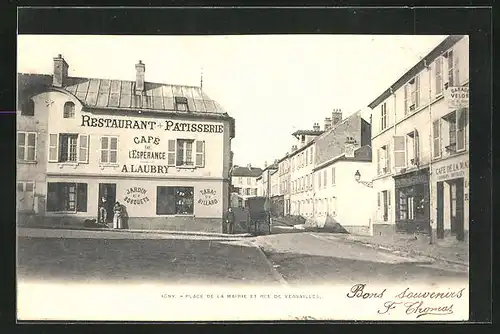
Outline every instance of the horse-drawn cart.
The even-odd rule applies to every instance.
[[[247,232],[254,235],[258,235],[271,234],[271,228],[272,224],[270,215],[269,200],[265,197],[259,196],[257,197],[253,197],[247,198],[246,203],[247,208],[248,212]]]

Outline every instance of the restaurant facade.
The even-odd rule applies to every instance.
[[[37,112],[48,115],[47,127],[45,183],[46,205],[43,219],[44,223],[63,224],[81,224],[87,219],[96,219],[104,197],[109,221],[113,215],[112,204],[119,202],[124,210],[124,226],[131,229],[164,229],[220,231],[222,215],[229,204],[229,180],[231,141],[234,136],[234,121],[218,104],[203,93],[199,87],[191,87],[149,83],[144,80],[145,65],[140,61],[136,66],[136,81],[111,80],[67,77],[68,64],[61,56],[54,59],[53,84],[47,90],[31,97]]]

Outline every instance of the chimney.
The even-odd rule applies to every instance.
[[[314,131],[320,131],[320,128],[319,123],[314,123],[313,128]]]
[[[56,58],[53,59],[54,68],[53,75],[53,86],[58,87],[63,87],[65,83],[68,76],[68,70],[69,66],[60,53]]]
[[[267,168],[268,164],[267,166],[267,161],[265,161],[264,166],[264,168]]]
[[[324,124],[324,131],[328,131],[331,127],[332,122],[331,118],[327,117],[326,119],[325,117]]]
[[[297,145],[292,145],[291,150],[291,152],[293,152],[297,150]]]
[[[252,167],[250,162],[249,164],[248,162],[247,167],[250,171]]]
[[[347,158],[354,158],[355,155],[354,152],[357,146],[356,140],[352,137],[347,137],[345,143],[345,147],[344,151],[346,159]]]
[[[141,93],[144,91],[145,71],[145,64],[143,64],[141,60],[139,60],[138,64],[135,65],[136,71],[136,84],[135,89],[137,93]]]
[[[334,127],[342,121],[342,113],[341,109],[334,109],[332,113],[332,115],[331,126]]]

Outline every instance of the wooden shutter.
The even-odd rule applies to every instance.
[[[195,166],[198,167],[204,167],[205,165],[205,141],[196,141],[196,149]]]
[[[167,161],[168,166],[175,166],[176,154],[175,149],[176,151],[176,140],[172,139],[174,140],[168,140],[168,163]]]
[[[377,172],[380,176],[381,172],[381,151],[383,151],[379,148],[378,150],[377,148]]]
[[[110,137],[109,148],[109,162],[112,163],[117,163],[118,161],[118,137]]]
[[[77,186],[77,202],[76,204],[77,208],[77,212],[87,212],[87,184],[85,183],[78,183]]]
[[[420,103],[420,79],[418,73],[415,78],[415,109],[417,109],[419,107]]]
[[[395,136],[393,137],[394,147],[394,160],[395,168],[402,168],[406,166],[406,154],[405,150],[406,146],[405,136]]]
[[[387,219],[388,221],[390,216],[391,218],[391,191],[389,190],[387,190],[387,207],[388,205],[387,214]]]
[[[441,156],[441,152],[440,127],[440,119],[438,119],[433,122],[433,158],[437,158]]]
[[[414,143],[413,141],[414,147],[413,146],[414,152],[414,159],[418,160],[419,158],[419,138],[419,134],[417,130],[414,130]]]
[[[83,163],[88,163],[89,147],[89,135],[79,135],[79,145],[78,162]]]
[[[107,137],[101,137],[101,143],[100,158],[100,162],[103,163],[109,163],[109,138]]]
[[[455,54],[454,55],[454,80],[455,86],[461,86],[460,77],[459,60],[459,56]]]
[[[407,83],[404,87],[404,114],[406,115],[408,111],[409,107],[408,102],[408,89],[409,85]]]
[[[51,162],[57,162],[58,160],[58,134],[49,134],[49,154],[48,161]]]
[[[385,165],[384,165],[386,168],[388,173],[392,172],[391,171],[391,160],[390,147],[392,147],[388,144],[387,146],[386,144],[385,157]]]
[[[381,202],[381,194],[382,194],[381,192],[377,192],[377,206],[380,210]]]

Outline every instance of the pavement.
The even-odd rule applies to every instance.
[[[245,285],[298,285],[371,282],[413,282],[434,284],[456,280],[467,281],[468,276],[467,268],[437,261],[430,257],[411,255],[373,248],[335,235],[306,232],[285,233],[254,237],[155,233],[141,233],[126,231],[109,231],[18,228],[18,274],[21,279],[88,281],[103,281],[191,283]]]

